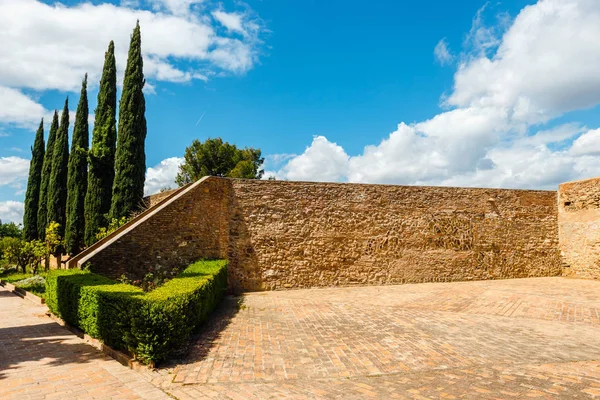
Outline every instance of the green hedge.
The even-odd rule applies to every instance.
[[[215,307],[224,294],[227,285],[226,260],[196,262],[175,278],[150,293],[145,293],[137,287],[126,284],[121,284],[96,274],[77,270],[64,270],[51,272],[46,279],[46,302],[51,311],[62,318],[71,325],[78,327],[91,336],[103,340],[107,345],[134,353],[139,360],[148,363],[155,363],[164,359],[172,348],[182,343],[206,318]]]

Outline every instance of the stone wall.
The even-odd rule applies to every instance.
[[[135,219],[112,236],[78,256],[73,264],[81,265],[90,261],[93,270],[115,278],[124,273],[139,278],[151,269],[169,270],[183,267],[202,257],[229,258],[229,287],[234,291],[244,291],[343,285],[451,281],[561,275],[561,266],[558,248],[557,192],[535,191],[296,182],[225,179],[210,177],[185,187]]]
[[[559,233],[561,254],[564,264],[564,274],[588,278],[600,279],[600,177],[586,180],[559,184],[558,209]]]
[[[150,208],[158,204],[164,200],[172,194],[174,194],[180,188],[174,188],[176,189],[172,189],[161,192],[148,196],[144,197],[143,201],[144,203],[145,208]]]
[[[384,284],[510,278],[560,275],[561,269],[558,247],[556,192],[538,191],[479,189],[270,181],[232,180],[229,254],[230,284],[240,290],[255,290],[363,284]]]
[[[214,178],[206,178],[182,189],[172,199],[158,203],[155,207],[132,221],[104,243],[93,246],[89,255],[84,252],[76,257],[79,266],[89,262],[91,270],[116,279],[124,274],[131,278],[142,278],[148,271],[171,271],[175,268],[183,267],[201,258],[227,258],[228,228],[228,202],[230,185],[225,180]]]

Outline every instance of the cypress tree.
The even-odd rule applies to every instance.
[[[115,177],[111,210],[110,214],[112,218],[128,217],[131,213],[137,210],[142,204],[146,167],[145,162],[145,152],[144,148],[147,129],[145,115],[145,98],[142,90],[145,83],[143,72],[143,63],[141,49],[141,34],[138,20],[131,39],[124,79],[122,95],[119,106],[119,131],[115,163]]]
[[[85,201],[85,242],[88,246],[94,243],[96,234],[101,227],[107,227],[107,222],[105,216],[110,212],[113,184],[115,172],[114,167],[116,142],[117,138],[116,123],[116,104],[117,100],[116,67],[114,52],[114,44],[111,40],[105,56],[105,61],[99,89],[91,149],[88,153],[88,160],[89,166],[87,190]]]
[[[59,125],[59,120],[57,111],[55,110],[49,133],[48,140],[43,162],[42,173],[38,206],[37,224],[38,228],[38,236],[41,240],[45,240],[45,232],[48,224],[47,215],[48,194],[50,178],[52,168],[53,154],[56,137]]]
[[[69,151],[68,146],[68,134],[69,120],[68,99],[67,97],[64,107],[59,127],[56,135],[56,139],[53,151],[52,166],[48,191],[47,208],[48,212],[47,219],[47,223],[55,222],[59,224],[57,233],[60,237],[64,237],[65,227],[66,206],[67,192],[67,180]]]
[[[84,211],[84,204],[87,187],[87,152],[89,145],[89,135],[88,116],[89,114],[87,92],[87,75],[86,73],[82,86],[80,98],[76,113],[72,140],[68,166],[67,193],[66,223],[65,232],[65,249],[68,254],[77,254],[84,246],[84,230],[85,226]]]
[[[29,175],[24,205],[23,231],[25,240],[30,241],[38,238],[38,231],[37,218],[41,183],[45,149],[44,146],[44,135],[43,118],[38,128],[32,149],[32,158],[30,164]]]

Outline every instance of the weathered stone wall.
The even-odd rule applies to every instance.
[[[233,180],[229,259],[231,283],[247,290],[362,284],[382,284],[509,278],[561,275],[561,268],[558,248],[556,192],[432,187]]]
[[[510,190],[266,181],[206,178],[201,182],[187,187],[142,215],[104,244],[97,246],[91,254],[79,259],[91,261],[94,270],[116,278],[124,273],[141,278],[151,268],[171,269],[184,266],[201,257],[229,258],[229,287],[235,291],[364,284],[382,284],[510,278],[560,275],[561,267],[558,247],[557,192]]]
[[[173,189],[161,192],[148,196],[144,197],[143,201],[146,208],[150,208],[158,204],[168,197],[172,194],[176,192],[180,188],[176,188],[174,189]]]
[[[558,207],[559,236],[561,255],[563,260],[564,274],[596,279],[600,278],[600,177],[586,180],[559,184]]]
[[[183,190],[170,204],[158,204],[159,210],[142,215],[131,223],[131,227],[125,226],[123,233],[109,243],[94,251],[89,258],[82,259],[81,263],[90,263],[92,272],[98,272],[113,278],[117,278],[124,274],[132,278],[142,278],[149,270],[171,271],[175,268],[184,267],[201,258],[226,258],[228,239],[228,202],[230,186],[226,180],[215,178],[207,178]]]

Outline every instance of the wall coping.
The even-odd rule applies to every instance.
[[[70,269],[78,267],[81,268],[83,264],[110,245],[120,239],[134,229],[144,223],[154,215],[197,187],[210,178],[217,178],[210,176],[205,176],[199,180],[191,183],[176,190],[156,205],[146,210],[107,236],[68,260],[66,268]]]
[[[253,179],[235,178],[228,178],[221,178],[233,181],[248,181],[263,184],[308,184],[317,186],[322,185],[351,186],[376,186],[387,187],[410,188],[423,188],[446,189],[475,190],[488,190],[499,191],[522,192],[552,192],[556,194],[557,190],[537,189],[502,188],[486,187],[447,186],[423,185],[407,185],[395,184],[373,183],[345,182],[310,181],[284,180]],[[594,179],[600,179],[600,178],[591,178]]]
[[[592,177],[594,178],[589,178],[571,181],[561,183],[558,185],[559,189],[563,187],[567,187],[574,184],[580,184],[588,182],[597,181],[599,181],[600,183],[600,177]]]

